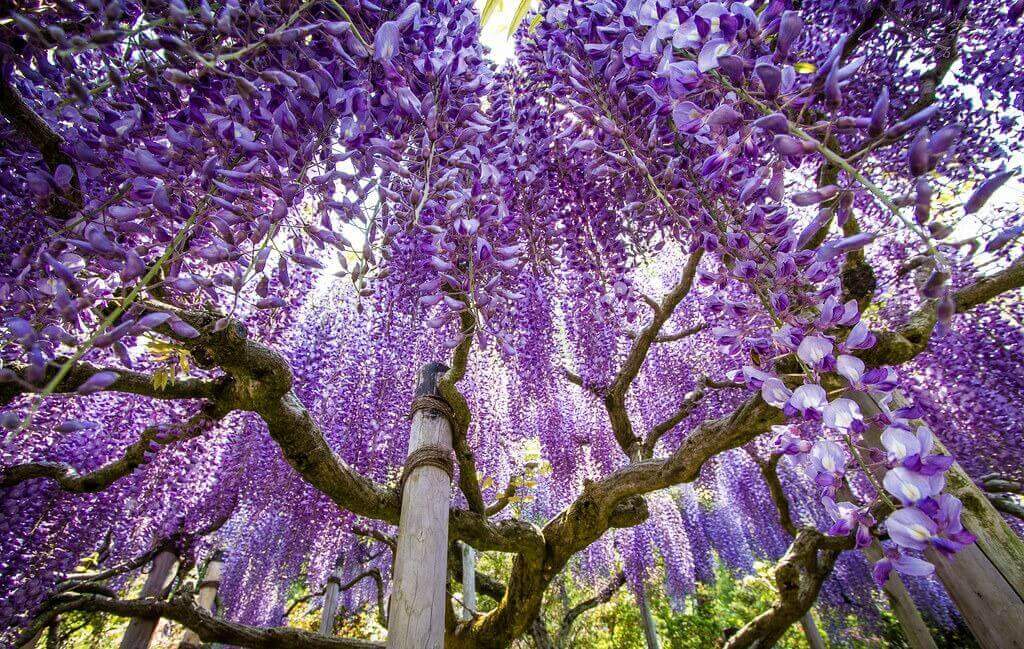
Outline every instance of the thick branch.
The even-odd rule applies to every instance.
[[[166,618],[183,625],[196,633],[204,643],[219,643],[257,649],[378,649],[384,645],[368,641],[320,636],[312,633],[284,627],[262,628],[239,624],[214,617],[188,600],[180,599],[169,601],[151,599],[131,600],[119,600],[96,595],[64,595],[53,600],[47,613],[36,620],[21,636],[20,646],[33,637],[59,614],[72,610],[113,614],[118,616],[148,619]]]
[[[1024,494],[1024,482],[996,474],[981,477],[979,481],[984,490],[991,493],[1009,493]]]
[[[14,465],[4,470],[0,479],[0,488],[10,488],[30,479],[47,478],[56,481],[64,490],[78,493],[101,491],[120,479],[129,475],[146,461],[146,455],[153,445],[166,445],[180,440],[194,438],[210,428],[217,419],[202,411],[183,424],[168,424],[150,427],[144,430],[137,441],[128,447],[122,457],[84,474],[79,474],[71,465],[49,462],[37,462]]]
[[[934,301],[929,301],[910,314],[906,323],[895,332],[885,331],[874,331],[877,341],[875,346],[866,350],[862,350],[856,354],[869,365],[877,366],[886,364],[895,365],[908,361],[926,349],[936,324],[936,305]],[[953,294],[957,313],[963,313],[981,304],[1024,286],[1024,260],[1019,260],[1005,269],[962,288]]]
[[[749,622],[727,641],[725,649],[742,649],[750,647],[772,647],[791,625],[800,619],[813,604],[824,581],[831,572],[841,550],[854,547],[852,537],[826,537],[816,530],[808,528],[801,528],[786,553],[775,568],[775,582],[778,598],[769,609]]]
[[[669,320],[676,308],[690,292],[703,251],[699,250],[691,254],[684,268],[681,279],[659,304],[652,304],[654,312],[651,322],[638,334],[623,364],[604,397],[604,403],[608,413],[613,433],[621,448],[631,457],[635,456],[634,448],[639,442],[633,431],[633,427],[626,409],[625,401],[628,391],[641,369],[651,346],[659,335],[664,324]]]
[[[108,368],[100,367],[84,362],[79,362],[72,365],[69,371],[53,392],[60,393],[69,393],[74,392],[93,376],[102,372],[112,372],[118,376],[112,384],[102,390],[106,392],[124,392],[159,399],[215,399],[220,387],[218,382],[192,378],[179,381],[169,382],[163,389],[155,387],[152,375],[119,368]],[[44,376],[37,383],[31,383],[26,378],[26,366],[16,365],[10,368],[14,374],[14,379],[0,383],[0,406],[6,405],[19,395],[41,391],[43,386],[48,384],[68,359],[63,357],[58,357],[45,367]]]
[[[460,321],[464,337],[453,353],[452,366],[438,382],[438,389],[445,400],[452,408],[454,413],[453,432],[453,448],[460,468],[459,475],[459,486],[466,498],[470,511],[484,515],[486,510],[478,478],[474,455],[468,444],[467,437],[471,414],[465,398],[457,389],[457,384],[465,374],[468,362],[468,358],[476,328],[476,320],[468,308],[460,313]]]
[[[73,161],[63,149],[65,140],[48,125],[25,101],[21,94],[4,75],[0,75],[0,112],[22,136],[26,138],[39,152],[50,172],[54,173],[59,165],[66,165],[72,170],[72,176],[68,191],[61,199],[53,204],[54,216],[62,220],[68,218],[76,210],[81,208],[83,202],[76,168]]]
[[[774,453],[766,460],[761,459],[751,450],[747,450],[757,465],[769,489],[770,494],[778,510],[781,525],[790,535],[796,537],[798,533],[797,527],[792,520],[789,500],[784,491],[777,470],[778,464],[782,456]]]
[[[1003,495],[986,494],[989,500],[995,509],[1001,512],[1016,517],[1024,522],[1024,506],[1017,500],[1011,497]]]

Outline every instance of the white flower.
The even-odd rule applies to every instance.
[[[850,355],[842,354],[838,356],[836,363],[836,371],[853,385],[859,386],[865,371],[865,365],[863,361],[856,357]]]
[[[828,356],[833,352],[834,346],[832,342],[825,337],[816,335],[814,336],[808,336],[803,339],[797,349],[797,357],[812,367],[818,365]]]
[[[848,433],[859,423],[863,421],[863,417],[861,412],[857,403],[850,399],[840,398],[827,405],[823,412],[823,422],[825,426],[839,431]]]

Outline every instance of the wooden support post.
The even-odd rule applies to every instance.
[[[401,483],[402,503],[393,573],[393,588],[389,611],[388,649],[443,649],[445,626],[449,505],[453,467],[451,455],[452,447],[451,407],[439,396],[436,379],[449,368],[432,362],[421,370],[414,400],[409,448]]]
[[[883,588],[895,615],[901,626],[910,649],[938,649],[935,641],[916,604],[899,575],[894,571]],[[884,556],[881,548],[877,542],[863,549],[864,555],[873,563],[881,560]]]
[[[343,572],[343,556],[339,556],[335,564],[335,568],[328,579],[325,588],[323,604],[321,611],[321,619],[318,633],[322,636],[330,637],[334,635],[334,626],[340,602],[340,588]]]
[[[461,543],[461,551],[463,575],[462,584],[462,597],[463,609],[462,619],[467,620],[471,619],[476,610],[476,600],[475,567],[476,559],[475,550],[467,544]]]
[[[1024,649],[1024,542],[1012,530],[958,463],[954,463],[947,473],[947,491],[961,500],[964,506],[962,518],[964,527],[977,537],[977,543],[965,548],[950,561],[929,550],[925,557],[936,565],[936,572],[982,649]],[[857,401],[865,418],[880,412],[872,396],[859,392],[850,392],[849,396]],[[866,445],[881,448],[881,430],[873,425],[864,435]],[[901,394],[895,393],[891,406],[897,408],[907,404]],[[938,450],[945,451],[941,444],[937,443]]]
[[[648,649],[661,649],[660,642],[654,620],[650,610],[649,601],[645,588],[641,592],[636,595],[637,603],[639,607],[641,616],[641,621],[644,631],[645,638]],[[635,444],[630,449],[628,453],[631,463],[639,463],[642,459],[641,453],[642,451],[640,444]]]
[[[206,568],[198,587],[197,603],[199,607],[209,613],[214,614],[217,591],[222,577],[224,556],[222,551],[216,551],[207,562]],[[204,645],[198,635],[192,629],[187,629],[179,645],[179,649],[198,649]]]
[[[646,642],[648,649],[661,649],[660,640],[657,634],[656,626],[650,608],[649,601],[645,590],[637,595],[637,600],[640,610],[642,623]]]
[[[154,597],[158,598],[163,597],[164,592],[174,575],[174,567],[177,562],[177,556],[169,550],[163,550],[157,554],[153,560],[148,574],[138,598]],[[152,619],[132,618],[121,641],[120,649],[148,649],[159,619]]]
[[[825,649],[826,647],[824,640],[813,617],[812,612],[809,610],[801,617],[800,622],[808,642],[810,649]]]

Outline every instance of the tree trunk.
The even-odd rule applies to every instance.
[[[443,365],[429,364],[421,371],[414,404],[408,456],[403,476],[402,503],[393,574],[393,590],[390,603],[387,648],[392,649],[443,649],[445,625],[449,504],[450,496],[452,432],[447,405],[437,395],[436,383],[438,375],[447,370]]]
[[[977,537],[977,543],[961,550],[951,561],[940,557],[933,551],[926,552],[927,558],[936,565],[937,574],[983,649],[1024,649],[1024,542],[1013,531],[959,464],[955,462],[947,473],[947,491],[963,502],[963,526]],[[868,394],[850,391],[849,395],[857,402],[866,418],[878,413],[878,406]],[[873,425],[864,435],[866,444],[880,448],[881,429]],[[895,393],[892,404],[895,408],[907,404],[902,395]],[[936,444],[940,451],[947,452],[940,442]]]
[[[801,617],[800,622],[806,636],[810,649],[824,649],[827,647],[810,610]]]
[[[902,580],[896,572],[892,572],[889,579],[883,587],[895,615],[900,624],[910,649],[937,649],[936,643],[919,610]],[[864,548],[863,552],[870,562],[876,562],[882,559],[884,555],[876,540],[871,546]]]
[[[176,555],[172,551],[164,550],[157,554],[153,561],[149,572],[140,593],[140,598],[162,598],[165,590],[174,574],[173,569],[177,561]],[[151,640],[159,619],[152,619],[132,618],[120,644],[120,649],[148,649]]]
[[[208,563],[202,580],[199,584],[197,602],[198,606],[208,613],[215,614],[214,610],[218,588],[221,580],[223,567],[223,554],[218,551],[211,558]],[[192,630],[187,630],[179,645],[179,649],[197,649],[202,647],[202,642],[198,635]]]
[[[475,551],[469,544],[461,543],[461,551],[463,567],[462,593],[463,609],[463,619],[466,620],[470,619],[476,611],[476,595],[475,568],[476,558]]]
[[[336,562],[334,570],[328,579],[325,588],[323,604],[321,611],[321,619],[318,631],[319,635],[329,637],[334,635],[334,626],[339,606],[340,594],[340,588],[342,576],[343,557],[339,557]]]

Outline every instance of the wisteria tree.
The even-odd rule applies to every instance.
[[[333,570],[346,611],[372,607],[385,628],[394,544],[414,465],[447,472],[457,486],[447,511],[449,595],[465,574],[459,548],[509,557],[507,575],[475,574],[482,603],[462,616],[450,596],[423,605],[444,610],[444,647],[507,647],[522,636],[552,647],[578,616],[626,584],[642,607],[655,580],[679,603],[722,561],[740,570],[755,557],[776,561],[777,601],[728,638],[728,648],[770,646],[815,604],[884,586],[913,646],[927,646],[917,607],[962,617],[983,647],[1019,647],[1024,635],[1024,544],[1019,537],[1024,461],[1024,269],[1021,216],[1008,200],[1021,133],[1022,1],[618,0],[523,2],[513,28],[517,56],[499,67],[480,43],[480,14],[469,0],[267,0],[17,0],[0,14],[0,355],[0,639],[27,645],[75,611],[175,621],[204,641],[251,647],[362,647],[379,645],[287,628],[297,582],[318,598]],[[550,629],[539,614],[553,582],[593,583],[594,595]],[[409,448],[410,408],[448,422],[453,452]],[[219,550],[225,556],[216,616],[196,603],[197,569]],[[171,585],[129,597],[137,576],[163,554],[179,567]],[[418,374],[432,389],[412,401]]]

